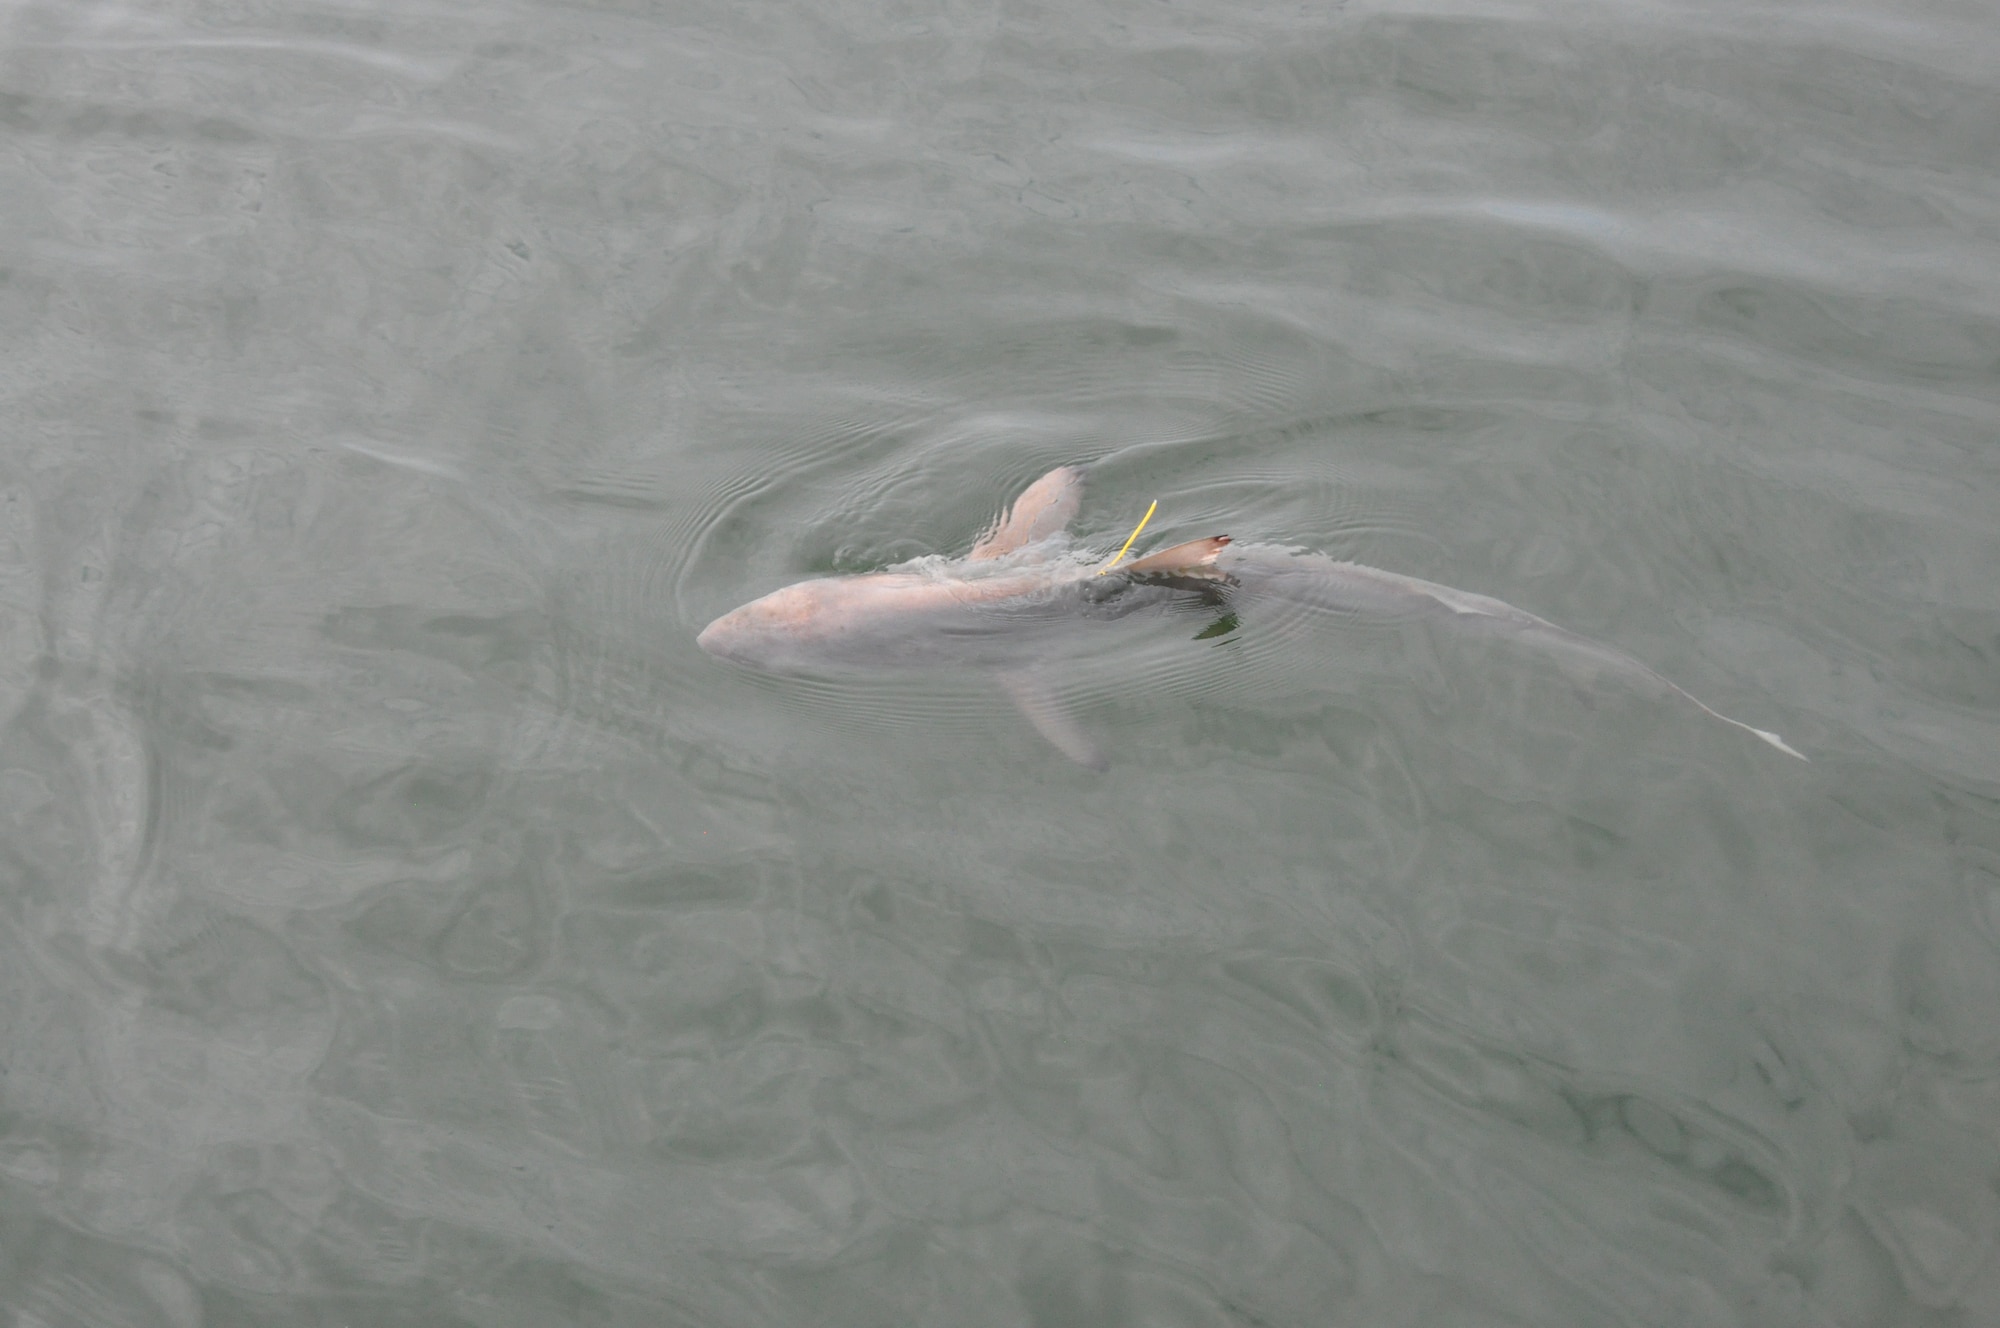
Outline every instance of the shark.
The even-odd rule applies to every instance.
[[[1054,639],[1079,619],[1112,619],[1182,600],[1223,608],[1227,615],[1202,636],[1233,628],[1237,613],[1263,601],[1279,601],[1338,615],[1386,620],[1435,619],[1457,628],[1507,636],[1556,655],[1567,671],[1621,678],[1656,695],[1669,696],[1798,760],[1807,759],[1776,734],[1723,715],[1622,650],[1558,626],[1501,600],[1289,545],[1237,543],[1225,534],[1190,540],[1121,564],[1123,551],[1109,563],[1069,547],[1065,533],[1079,511],[1086,470],[1069,464],[1049,471],[1029,485],[959,559],[927,558],[873,572],[816,578],[786,586],[720,616],[700,631],[696,642],[711,657],[770,674],[816,674],[847,669],[960,666],[987,670],[1035,729],[1068,759],[1095,771],[1109,768],[1106,752],[1080,725],[1047,679]]]

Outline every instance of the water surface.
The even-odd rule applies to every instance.
[[[1929,1325],[2000,1321],[2000,28],[1984,4],[933,5],[28,2],[0,23],[0,1303],[22,1324]],[[959,552],[1023,483],[1063,461],[1093,465],[1077,539],[1109,552],[1155,498],[1154,545],[1210,533],[1307,546],[1501,598],[1633,654],[1726,713],[1786,735],[1810,766],[1655,699],[1571,680],[1533,653],[1431,630],[1291,618],[1200,640],[1196,616],[1081,641],[1061,683],[1114,761],[1103,776],[1067,765],[975,674],[774,681],[707,660],[693,636],[715,614],[795,579]]]

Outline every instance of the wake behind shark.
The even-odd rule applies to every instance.
[[[1066,556],[1059,539],[1079,509],[1083,470],[1064,465],[1034,482],[961,561],[926,560],[881,572],[808,580],[771,593],[718,618],[700,633],[697,643],[712,656],[771,673],[808,673],[837,668],[958,665],[988,669],[1035,728],[1068,757],[1095,770],[1109,767],[1102,750],[1077,724],[1038,671],[1055,635],[1079,618],[1113,618],[1193,596],[1234,610],[1259,599],[1276,599],[1332,613],[1395,620],[1429,616],[1459,626],[1505,633],[1552,652],[1566,664],[1606,673],[1669,695],[1800,760],[1806,759],[1776,735],[1721,714],[1631,656],[1495,599],[1320,554],[1273,545],[1239,545],[1222,535],[1183,543],[1113,568]]]

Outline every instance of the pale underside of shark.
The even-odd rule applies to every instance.
[[[1275,599],[1337,614],[1392,620],[1429,617],[1459,626],[1502,632],[1555,653],[1568,663],[1615,676],[1681,701],[1798,759],[1806,759],[1776,735],[1722,715],[1627,654],[1495,599],[1316,553],[1272,545],[1238,545],[1224,535],[1191,541],[1113,568],[1068,556],[1060,538],[1079,508],[1083,470],[1064,465],[1035,480],[961,561],[927,560],[875,573],[811,579],[771,593],[715,620],[699,634],[698,644],[713,656],[766,672],[801,673],[900,666],[961,665],[987,669],[1037,730],[1071,760],[1097,770],[1109,766],[1101,747],[1075,722],[1038,667],[1049,652],[1051,635],[1079,618],[1113,618],[1190,596],[1233,609],[1259,599]]]

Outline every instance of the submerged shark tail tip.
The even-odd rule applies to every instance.
[[[1668,681],[1667,686],[1711,717],[1750,734],[1780,751],[1803,762],[1810,763],[1809,758],[1789,745],[1777,733],[1760,729],[1721,713],[1676,685]]]
[[[1803,762],[1810,763],[1809,758],[1789,745],[1777,733],[1756,728],[1748,724],[1721,714],[1697,701],[1701,709],[1713,716],[1756,737],[1765,743],[1790,756]]]
[[[1773,732],[1750,728],[1749,731],[1762,740],[1782,752],[1802,761],[1810,763],[1809,758],[1789,745],[1777,734]]]

